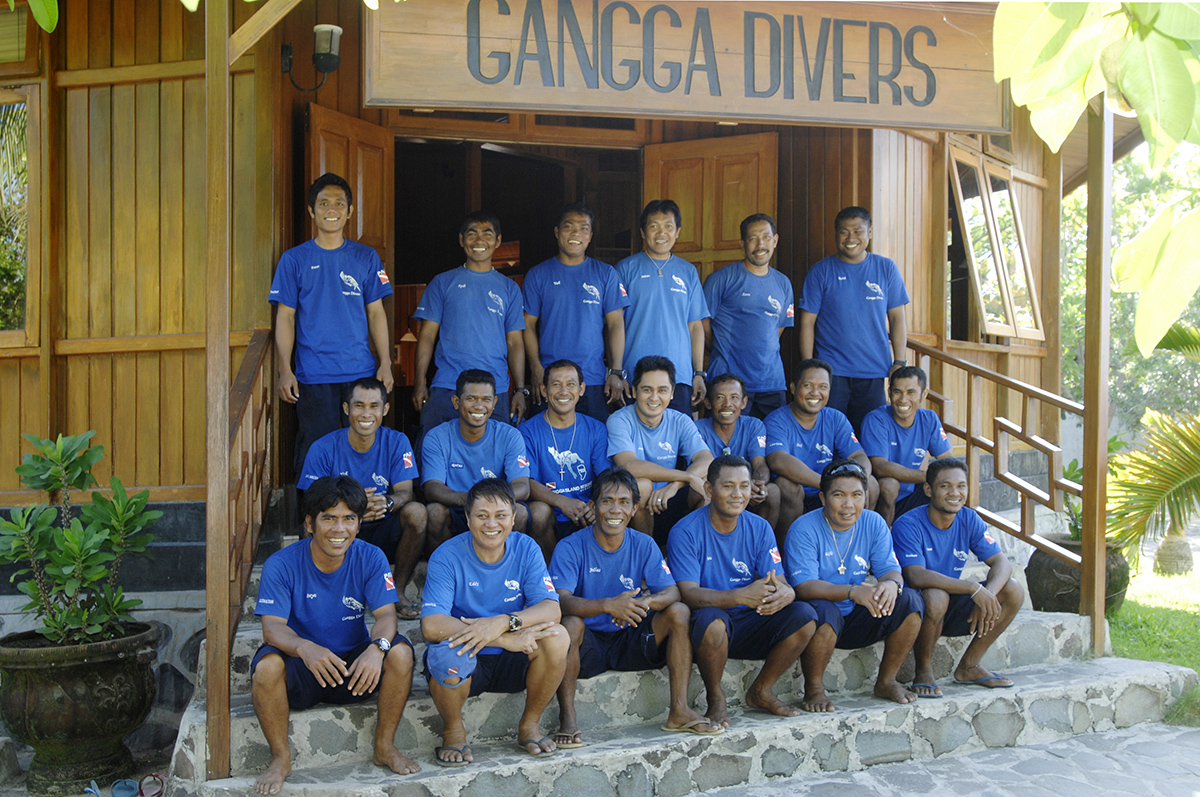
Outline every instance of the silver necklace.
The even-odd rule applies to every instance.
[[[563,450],[559,449],[555,432],[553,427],[549,422],[548,409],[546,415],[547,424],[550,429],[555,448],[559,452],[560,480],[565,479],[565,470],[564,459],[561,455]],[[573,452],[573,445],[578,425],[577,417],[575,421],[572,425],[572,432],[570,442],[566,451]]]

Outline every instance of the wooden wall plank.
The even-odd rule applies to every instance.
[[[98,68],[112,66],[112,5],[111,0],[90,0],[87,30],[88,40],[88,68]]]
[[[89,413],[87,429],[93,429],[97,432],[93,443],[104,445],[107,457],[94,467],[93,472],[97,480],[102,484],[106,484],[112,474],[116,443],[113,438],[114,425],[113,410],[113,355],[99,355],[88,358],[87,390],[89,395],[88,404]],[[72,433],[78,433],[84,429],[78,429]]]
[[[112,11],[112,66],[130,65],[136,63],[136,53],[137,39],[135,27],[135,18],[137,26],[141,27],[141,20],[135,17],[135,0],[110,0]]]
[[[20,427],[22,432],[37,433],[46,426],[46,414],[48,409],[44,403],[39,400],[40,390],[40,365],[39,360],[31,358],[20,362],[21,374],[20,382],[21,388],[21,398]]]
[[[183,51],[182,60],[205,59],[205,3],[201,2],[196,12],[185,12],[183,16],[183,31],[182,39]],[[165,3],[171,0],[164,0]]]
[[[87,89],[66,90],[65,137],[65,207],[64,252],[62,284],[64,292],[65,318],[65,332],[68,337],[88,337],[90,332],[88,318],[90,283],[88,276],[89,253],[88,208],[89,93]]]
[[[204,332],[205,258],[205,150],[204,124],[205,112],[204,84],[202,78],[185,81],[182,131],[184,136],[183,255],[183,332]],[[202,394],[203,381],[194,386]]]
[[[112,88],[93,88],[88,90],[89,104],[89,145],[87,162],[89,178],[87,199],[89,247],[88,274],[89,284],[88,337],[108,337],[112,335],[111,207],[112,199],[110,183],[112,175],[111,160],[111,104]]]
[[[89,20],[89,0],[67,0],[62,4],[60,20],[65,29],[65,45],[62,49],[63,55],[63,65],[68,69],[76,69],[88,67]]]
[[[6,411],[0,412],[0,469],[0,490],[19,490],[19,480],[13,469],[20,464],[21,435],[25,430],[21,428],[21,413],[18,411],[21,405],[21,360],[0,360],[0,407],[4,407]]]
[[[232,245],[230,325],[232,329],[251,329],[263,315],[261,311],[269,306],[265,300],[269,285],[261,286],[258,276],[267,271],[257,259],[257,240],[261,234],[256,213],[257,200],[255,128],[256,124],[254,78],[252,74],[235,76],[232,80],[233,125],[231,158],[233,166],[234,205],[246,211],[233,213],[231,236]],[[269,316],[262,321],[269,325]]]
[[[160,20],[162,8],[162,0],[135,0],[134,11],[137,21],[135,32],[135,63],[140,64],[157,63],[160,59],[160,40],[162,33],[160,26]]]
[[[183,38],[184,34],[184,18],[186,11],[180,2],[173,0],[156,0],[160,8],[160,32],[161,62],[170,62],[183,60],[184,56]]]
[[[184,384],[188,386],[184,394],[182,425],[184,429],[184,483],[193,484],[205,484],[206,460],[205,430],[206,426],[204,382],[205,372],[204,351],[188,351],[183,354]]]
[[[138,311],[137,298],[140,275],[137,266],[136,227],[137,198],[136,177],[136,90],[131,84],[111,88],[111,192],[109,201],[105,203],[106,193],[92,186],[93,204],[107,210],[111,227],[111,328],[114,335],[125,336],[136,333]],[[133,481],[136,471],[136,438],[139,431],[137,411],[144,401],[149,402],[153,397],[140,396],[137,402],[128,401],[128,388],[137,385],[136,358],[131,353],[112,356],[110,405],[114,416],[110,419],[111,442],[106,459],[112,471],[126,481]],[[130,36],[128,57],[132,59],[132,36]],[[114,9],[114,23],[121,14],[119,9]]]
[[[160,203],[159,180],[160,161],[159,118],[160,86],[154,83],[137,86],[136,142],[138,147],[134,157],[136,177],[136,222],[137,306],[136,335],[157,334],[161,331],[160,311],[161,303],[159,288],[161,267],[159,229]],[[163,484],[159,468],[159,453],[162,447],[159,429],[169,425],[161,423],[159,354],[139,354],[135,355],[138,401],[136,409],[144,415],[137,425],[136,454],[136,481],[145,484]]]

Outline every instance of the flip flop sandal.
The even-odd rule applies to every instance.
[[[84,789],[84,793],[90,795],[94,795],[94,797],[103,797],[99,787],[95,780],[91,780],[89,786]]]
[[[544,758],[554,755],[557,750],[551,751],[540,750],[541,746],[546,740],[554,741],[547,736],[543,736],[541,739],[535,740],[531,738],[517,742],[517,745],[522,751],[534,758]],[[539,752],[533,753],[528,750],[527,746],[532,744],[539,747]]]
[[[111,797],[138,797],[140,789],[138,782],[129,778],[125,778],[114,781],[111,785],[110,790]]]
[[[160,797],[164,794],[166,781],[165,776],[159,773],[152,773],[142,778],[139,784],[139,793],[140,797]]]
[[[988,675],[974,680],[961,680],[955,679],[956,684],[972,686],[973,685],[989,689],[1000,689],[1011,688],[1016,685],[1012,682],[1005,684],[998,684],[989,686],[986,682],[1005,678],[1002,673],[990,672]]]
[[[577,741],[559,742],[556,737],[554,740],[558,749],[575,749],[584,747],[585,743],[581,741]],[[571,739],[582,736],[581,732],[578,731],[573,733],[566,733],[560,732],[555,734],[555,737],[562,736]]]
[[[408,621],[420,619],[421,607],[415,603],[406,603],[402,601],[397,603],[397,615],[400,619]],[[407,616],[403,613],[407,612],[412,616]]]
[[[449,768],[459,768],[467,766],[472,763],[466,760],[458,761],[447,761],[442,759],[438,754],[444,750],[451,750],[459,753],[465,757],[466,753],[471,750],[470,744],[465,744],[460,747],[456,747],[448,745],[435,747],[435,764],[442,767]]]
[[[660,726],[660,729],[667,732],[680,733],[687,733],[708,736],[720,735],[724,732],[724,728],[705,718],[695,720],[691,721],[681,726],[672,728],[665,725]],[[698,729],[698,725],[706,725],[718,729],[708,731]]]
[[[914,693],[917,694],[920,699],[943,699],[945,694],[933,693],[932,690],[938,687],[936,683],[920,683],[914,682],[912,685]],[[928,694],[916,693],[915,690],[916,687],[926,687],[932,691]]]

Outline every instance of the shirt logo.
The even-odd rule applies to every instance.
[[[598,301],[601,297],[598,288],[585,282],[582,286],[585,292],[592,296]]]
[[[947,437],[946,433],[943,429],[939,429],[941,436],[942,439],[946,441]]]
[[[364,605],[355,599],[349,596],[342,596],[342,603],[345,607],[351,610],[352,614],[341,617],[343,621],[361,619],[365,613],[365,609]]]
[[[621,295],[625,297],[628,295],[625,287],[623,283],[619,283],[619,287]]]
[[[757,440],[758,446],[762,447],[766,447],[766,435],[757,436]]]
[[[481,584],[477,581],[469,581],[467,586],[474,587],[479,587]],[[435,604],[428,604],[431,605],[437,605]]]
[[[307,593],[306,596],[307,599],[314,599],[317,597],[316,593]]]
[[[546,482],[546,487],[551,490],[555,490],[557,486],[556,482]]]
[[[855,554],[854,557],[855,561],[865,570],[869,568],[869,564],[862,556]]]
[[[985,531],[983,536],[985,540],[990,544],[995,544],[995,540],[988,531]]]
[[[739,573],[747,577],[751,577],[751,572],[746,563],[740,561],[734,558],[731,561],[733,568]]]
[[[310,266],[310,270],[316,270],[320,268],[322,266],[319,264],[315,265]]]
[[[675,454],[675,449],[669,442],[665,441],[661,441],[657,444],[661,449],[670,454]]]
[[[384,578],[385,584],[385,588],[390,591],[395,589],[394,582],[394,578],[392,572],[386,572]]]
[[[528,458],[524,455],[519,455],[517,459],[517,463],[519,467],[525,468],[529,468],[529,462]]]
[[[794,318],[794,305],[790,304],[786,311],[786,318]]]
[[[772,547],[769,552],[773,562],[777,564],[781,562],[781,556],[779,552],[777,547]]]
[[[852,431],[851,436],[851,438],[854,443],[859,443],[859,441],[855,434]]]
[[[480,471],[483,478],[497,478],[495,473],[491,471],[485,467],[481,466]]]
[[[555,463],[568,469],[573,473],[577,473],[580,479],[586,479],[587,475],[587,470],[586,465],[579,455],[570,450],[560,451],[553,446],[548,446],[547,449]],[[550,489],[554,489],[548,482],[547,485]]]
[[[881,300],[885,298],[882,288],[878,284],[868,281],[864,281],[865,285],[871,293],[866,298],[869,300]]]
[[[621,574],[618,578],[625,590],[634,590],[634,583],[632,579]]]
[[[544,584],[549,592],[553,593],[555,590],[552,581],[548,575],[544,579]]]
[[[968,551],[961,551],[957,549],[953,549],[953,553],[954,557],[964,562],[968,559]]]
[[[505,586],[511,590],[519,590],[520,586],[519,582],[515,580],[505,580],[504,582]]]
[[[456,676],[459,672],[458,668],[448,668],[448,670],[447,671],[449,675]]]
[[[819,453],[825,457],[832,458],[833,453],[829,447],[821,443],[817,443],[814,447]]]
[[[372,473],[371,477],[375,484],[382,488],[386,489],[388,486],[388,482],[387,478],[383,476],[378,474]]]
[[[601,569],[597,567],[591,566],[588,570],[589,573],[600,573]]]
[[[408,452],[403,454],[403,464],[405,468],[409,468],[413,467],[413,452]]]
[[[665,559],[661,561],[661,566],[663,570],[667,575],[671,575],[671,572],[669,568]]]
[[[671,292],[680,292],[686,294],[687,290],[685,282],[677,275],[672,275],[672,280],[680,287],[676,288],[671,288]]]
[[[466,288],[466,284],[464,283],[458,283],[456,287],[460,289],[462,289]]]
[[[500,307],[501,311],[505,310],[504,309],[504,303],[503,299],[493,292],[489,291],[488,296],[491,301]]]
[[[767,300],[773,312],[768,312],[766,315],[777,318],[782,310],[782,306],[780,302],[773,297],[768,295]]]
[[[343,272],[339,273],[341,279],[350,290],[348,291],[343,291],[343,295],[361,295],[361,288],[356,280]]]
[[[556,280],[551,283],[555,286],[559,286],[561,285],[561,281],[557,280]]]
[[[385,270],[378,270],[377,275],[381,284],[385,285],[389,284],[389,279]]]

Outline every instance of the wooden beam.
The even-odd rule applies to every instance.
[[[1046,146],[1044,150],[1044,170],[1049,185],[1042,193],[1042,234],[1040,264],[1041,307],[1046,308],[1059,308],[1061,301],[1061,279],[1062,156]],[[1062,355],[1061,350],[1061,325],[1058,313],[1043,312],[1044,343],[1046,356],[1041,365],[1041,386],[1052,392],[1061,394]],[[1057,408],[1041,403],[1040,435],[1048,439],[1061,441],[1061,417]],[[1051,473],[1052,479],[1061,474]]]
[[[205,76],[205,60],[190,60],[90,69],[62,70],[55,73],[56,84],[60,88],[115,85],[201,77]],[[232,66],[230,71],[234,73],[251,72],[255,67],[253,54],[246,56]]]
[[[268,0],[258,10],[228,38],[228,64],[232,65],[238,58],[248,52],[255,44],[293,9],[299,4],[301,0]]]
[[[1085,321],[1084,420],[1082,520],[1083,524],[1081,613],[1091,616],[1093,651],[1096,656],[1105,655],[1106,629],[1104,607],[1106,588],[1106,491],[1109,409],[1109,353],[1112,205],[1113,122],[1111,110],[1102,102],[1088,106],[1088,185]]]
[[[229,350],[231,209],[231,83],[228,54],[229,0],[211,0],[205,3],[206,190],[207,204],[205,320],[206,410],[206,579],[207,774],[208,779],[228,777],[230,764],[230,685],[229,672],[230,647],[229,581],[229,439],[228,435],[230,359]]]
[[[88,338],[58,340],[54,342],[54,355],[59,356],[71,356],[116,353],[180,351],[205,349],[207,344],[206,335],[198,333],[185,333],[183,334],[131,336],[123,337]],[[248,346],[253,333],[246,331],[230,333],[230,346],[236,348]]]

